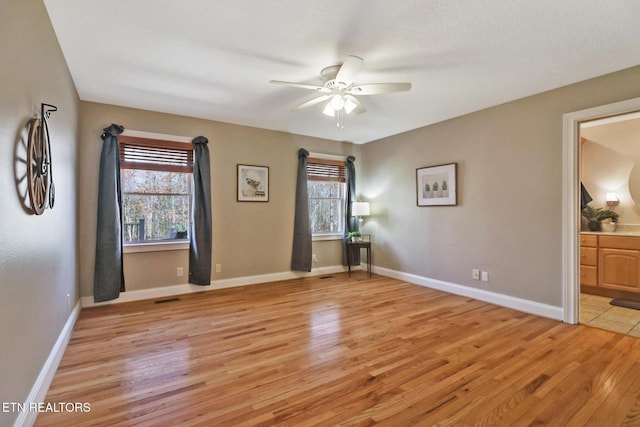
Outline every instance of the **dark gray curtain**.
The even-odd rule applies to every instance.
[[[208,139],[202,136],[198,136],[192,140],[194,147],[193,174],[193,189],[190,228],[189,277],[189,283],[206,286],[211,284],[212,236],[211,184],[210,161],[208,146]]]
[[[311,271],[312,263],[312,240],[309,214],[307,180],[307,158],[309,154],[308,150],[300,149],[298,152],[298,165],[295,206],[294,233],[291,269],[295,271]]]
[[[125,291],[122,252],[123,254],[122,208],[118,136],[125,129],[121,126],[114,124],[105,129],[101,136],[103,143],[100,161],[99,180],[98,189],[96,249],[94,277],[94,302],[100,302],[112,300],[119,297],[119,293]]]
[[[355,157],[349,156],[346,161],[346,194],[345,225],[345,238],[343,246],[343,265],[348,265],[347,256],[346,234],[353,231],[359,231],[359,226],[358,219],[352,216],[352,203],[356,201],[356,187],[355,164],[354,166]],[[352,265],[360,265],[360,256],[359,251],[353,253]]]

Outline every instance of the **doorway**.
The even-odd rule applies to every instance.
[[[580,218],[580,165],[580,123],[592,120],[622,115],[640,111],[640,97],[629,100],[565,114],[563,118],[563,241],[563,319],[566,323],[575,324],[579,323],[580,295],[580,253],[579,238],[581,225]]]
[[[582,229],[580,236],[580,288],[579,323],[623,334],[640,337],[640,301],[640,286],[637,269],[640,250],[635,250],[634,244],[640,249],[640,209],[637,203],[640,199],[640,113],[635,112],[580,123],[580,179],[583,192],[581,207],[588,206],[587,216],[607,217],[621,220],[613,223],[611,219],[590,223],[594,230],[590,231],[583,214]]]

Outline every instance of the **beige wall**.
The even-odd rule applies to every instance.
[[[127,129],[182,136],[204,135],[209,139],[212,173],[213,237],[213,264],[221,264],[221,272],[212,274],[212,280],[217,280],[290,271],[290,263],[292,246],[295,187],[297,168],[297,149],[304,148],[313,152],[358,157],[360,147],[355,145],[218,122],[88,102],[81,102],[79,184],[79,220],[80,280],[82,297],[93,295],[93,270],[95,261],[96,193],[102,129],[112,123],[123,125]],[[126,286],[129,291],[187,283],[188,251],[171,251],[160,253],[128,254],[124,257]],[[270,201],[266,203],[236,202],[236,176],[237,164],[261,165],[270,167]],[[314,267],[341,265],[341,246],[337,241],[314,242],[314,249],[319,261]],[[185,277],[176,277],[176,267],[185,267]]]
[[[619,224],[632,225],[640,224],[640,207],[631,197],[628,184],[631,172],[636,164],[635,158],[618,152],[598,143],[587,141],[582,145],[582,181],[593,200],[590,205],[597,208],[612,209],[620,215]],[[614,191],[619,199],[619,206],[611,207],[606,205],[606,193]],[[637,146],[640,150],[640,140]]]
[[[640,183],[638,173],[638,168],[634,168],[640,161],[640,120],[630,120],[625,122],[592,126],[581,129],[581,136],[587,140],[582,145],[581,166],[582,181],[593,200],[591,206],[614,210],[620,215],[619,224],[624,225],[640,225],[640,200],[637,193]],[[619,205],[613,207],[606,205],[606,195],[610,192],[614,192],[619,200]],[[635,195],[635,201],[632,195],[632,191]]]
[[[562,306],[562,263],[561,259],[563,114],[640,96],[640,66],[627,70],[505,104],[367,144],[363,148],[361,159],[362,170],[360,190],[371,203],[372,215],[364,228],[373,235],[376,266],[557,306]],[[416,207],[415,168],[452,162],[458,163],[459,205],[454,207]],[[473,281],[471,277],[472,267],[490,272],[490,282]]]
[[[3,0],[0,4],[0,129],[0,279],[0,390],[0,402],[24,402],[73,308],[67,306],[67,293],[73,305],[78,301],[76,250],[76,166],[78,98],[42,2],[38,0]],[[25,126],[44,102],[56,105],[60,109],[51,115],[50,124],[54,178],[57,196],[54,209],[45,211],[41,216],[32,215],[26,207],[26,167]],[[11,425],[17,414],[0,412],[0,425]]]

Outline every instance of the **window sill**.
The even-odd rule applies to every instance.
[[[190,242],[187,240],[179,240],[175,241],[160,242],[142,243],[131,243],[123,245],[123,253],[157,252],[158,251],[185,250],[189,250]]]
[[[334,233],[328,234],[330,233],[326,234],[318,234],[312,235],[312,241],[316,241],[335,240],[343,240],[345,236],[341,233]]]

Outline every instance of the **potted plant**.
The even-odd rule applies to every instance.
[[[588,205],[583,209],[582,214],[588,222],[589,230],[594,231],[598,231],[601,225],[601,221],[607,220],[607,223],[616,223],[619,218],[619,214],[614,211],[610,210],[603,210],[603,208],[595,208],[589,205]],[[614,227],[615,230],[615,224]]]
[[[429,184],[427,183],[425,183],[424,188],[424,198],[431,198],[432,194],[431,192],[431,188]]]
[[[441,193],[439,190],[438,182],[434,182],[432,186],[433,194],[435,198],[437,198],[441,197]]]
[[[605,209],[600,212],[601,223],[601,227],[602,231],[607,232],[614,232],[616,228],[616,224],[619,219],[619,214],[614,211]]]
[[[595,208],[589,205],[587,205],[582,211],[582,215],[588,222],[589,230],[593,231],[597,231],[599,227],[599,215],[603,208]]]
[[[353,242],[355,242],[361,240],[362,236],[360,232],[358,231],[354,231],[347,233],[347,236],[346,236],[349,241],[349,239]]]
[[[181,224],[177,224],[175,227],[176,233],[175,238],[178,239],[185,239],[187,236],[187,229],[185,225]]]

